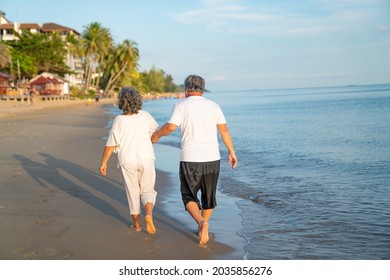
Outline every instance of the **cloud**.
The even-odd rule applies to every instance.
[[[173,18],[176,22],[203,26],[208,30],[221,32],[245,34],[257,34],[273,36],[284,36],[288,35],[301,36],[310,36],[323,33],[340,32],[353,28],[375,17],[375,10],[368,9],[376,6],[370,5],[370,1],[365,0],[355,1],[348,0],[332,1],[314,0],[298,7],[286,5],[278,5],[261,2],[251,5],[236,5],[237,1],[207,0],[203,0],[201,9],[190,10],[175,14]],[[246,3],[242,1],[239,3]]]
[[[381,25],[377,27],[378,30],[382,32],[390,32],[390,27]]]
[[[213,76],[208,79],[211,81],[225,81],[226,79],[226,77],[221,75],[222,76]]]
[[[271,14],[251,11],[250,7],[235,5],[223,5],[225,1],[209,1],[202,1],[206,5],[200,9],[192,10],[179,13],[172,16],[174,21],[184,24],[193,24],[204,25],[207,29],[217,31],[215,30],[222,31],[219,27],[226,27],[234,25],[238,23],[262,23],[279,21],[282,18]],[[216,4],[221,2],[221,6]],[[225,31],[230,29],[224,28]]]

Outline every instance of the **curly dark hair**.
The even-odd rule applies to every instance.
[[[119,109],[121,109],[122,110],[124,114],[137,114],[140,109],[141,111],[142,107],[142,97],[136,89],[132,87],[123,87],[119,93],[118,98],[118,103]]]

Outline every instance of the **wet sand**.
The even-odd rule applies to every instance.
[[[113,157],[110,161],[107,178],[100,176],[98,169],[105,142],[103,138],[108,132],[107,124],[108,118],[104,112],[104,106],[113,106],[113,100],[103,100],[86,107],[86,101],[53,101],[33,105],[0,103],[0,179],[0,259],[9,260],[39,259],[44,260],[115,260],[128,259],[143,260],[164,259],[168,260],[213,259],[243,259],[244,240],[235,233],[241,229],[239,213],[234,200],[221,194],[218,199],[219,204],[210,223],[210,242],[205,246],[199,246],[195,224],[185,211],[181,203],[177,175],[178,153],[177,149],[155,144],[157,176],[156,188],[158,194],[154,217],[157,234],[147,235],[145,223],[143,232],[136,232],[128,228],[131,220],[120,174]]]

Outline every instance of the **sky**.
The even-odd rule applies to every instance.
[[[0,8],[11,22],[42,24],[52,22],[74,29],[81,33],[91,22],[97,22],[110,30],[117,44],[127,39],[136,42],[140,51],[139,70],[144,71],[154,67],[162,70],[173,77],[175,83],[182,84],[189,74],[201,75],[206,81],[206,88],[212,91],[296,88],[390,83],[390,0],[211,0],[68,0],[64,1],[42,0],[37,1],[25,0],[0,0]]]

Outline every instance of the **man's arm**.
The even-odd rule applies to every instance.
[[[107,165],[108,161],[112,154],[115,149],[115,146],[105,146],[103,153],[101,165],[99,169],[100,172],[102,176],[106,176],[107,169]]]
[[[231,136],[226,124],[218,124],[217,127],[223,141],[229,152],[228,161],[228,163],[230,166],[231,164],[233,169],[236,168],[238,161],[237,157],[236,157]]]
[[[152,143],[154,143],[158,142],[161,137],[164,136],[171,134],[177,127],[177,126],[171,123],[166,123],[165,125],[158,130],[154,132],[151,138]]]

